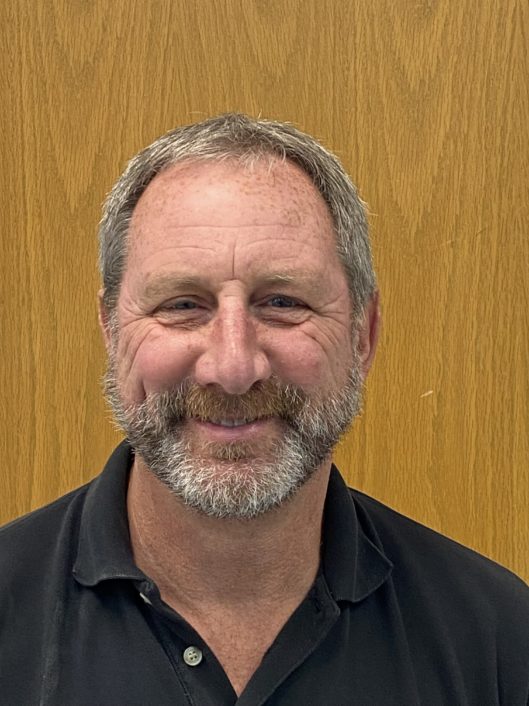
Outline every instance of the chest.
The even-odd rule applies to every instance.
[[[121,703],[130,706],[234,706],[235,698],[228,679],[239,694],[247,687],[240,702],[246,706],[288,706],[308,703],[347,706],[370,704],[374,706],[427,706],[499,704],[499,695],[505,693],[502,703],[519,706],[527,704],[527,650],[515,644],[512,652],[519,657],[508,662],[500,675],[493,643],[482,630],[461,647],[457,640],[448,642],[436,625],[422,616],[420,631],[405,628],[401,613],[390,609],[394,600],[366,601],[336,614],[322,592],[315,600],[304,601],[274,640],[278,627],[268,631],[266,619],[243,625],[224,620],[212,620],[200,626],[205,642],[218,659],[206,658],[197,666],[188,666],[183,659],[184,650],[197,639],[169,616],[109,583],[58,597],[48,591],[35,594],[35,611],[31,615],[18,611],[3,616],[2,641],[0,648],[0,703],[41,703],[47,706],[114,706]],[[42,616],[53,616],[53,620],[43,621]]]
[[[269,614],[268,618],[257,615],[252,619],[239,619],[219,613],[210,613],[207,619],[189,621],[214,654],[227,676],[235,692],[240,695],[259,666],[264,656],[276,638],[289,616],[282,613],[278,615]]]

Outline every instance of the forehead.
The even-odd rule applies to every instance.
[[[230,280],[238,280],[249,288],[272,278],[284,277],[299,284],[304,281],[313,286],[315,282],[344,287],[342,265],[338,257],[332,220],[327,205],[307,174],[291,162],[263,159],[248,167],[232,162],[203,162],[181,163],[166,170],[153,179],[139,200],[131,220],[122,290],[134,299],[150,291],[168,290],[167,282],[184,282],[191,277],[195,283],[198,277],[203,287],[218,289]]]
[[[333,225],[327,205],[307,174],[293,163],[272,158],[261,158],[248,167],[233,161],[219,162],[208,161],[196,162],[185,162],[171,167],[154,178],[140,198],[133,212],[130,232],[132,244],[160,227],[168,231],[174,226],[192,226],[202,224],[214,227],[261,226],[282,224],[286,226],[297,226],[309,224],[321,231],[332,231]]]

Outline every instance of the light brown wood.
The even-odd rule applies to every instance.
[[[45,0],[5,0],[0,5],[0,96],[2,103],[0,198],[2,273],[0,280],[2,367],[0,520],[5,521],[48,501],[95,476],[117,437],[108,420],[97,384],[105,364],[96,321],[96,229],[100,203],[129,156],[167,129],[223,110],[239,110],[289,120],[318,137],[339,154],[370,205],[373,237],[385,322],[380,349],[370,381],[365,414],[336,455],[350,482],[410,515],[491,556],[529,579],[529,315],[529,96],[528,87],[529,5],[521,0],[504,0],[500,3],[471,0],[344,2],[340,0],[132,0],[128,2]]]

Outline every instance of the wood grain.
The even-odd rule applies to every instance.
[[[116,439],[98,390],[105,359],[97,328],[95,298],[98,285],[95,235],[101,201],[129,156],[168,128],[222,111],[237,110],[289,120],[315,135],[339,154],[370,205],[374,246],[386,324],[363,415],[336,455],[350,482],[404,512],[493,557],[529,579],[529,364],[529,216],[528,4],[521,0],[486,3],[475,0],[341,2],[337,0],[132,0],[126,3],[74,0],[5,0],[0,7],[0,97],[4,108],[0,202],[2,258],[1,301],[2,390],[0,516],[3,522],[54,498],[95,476]]]

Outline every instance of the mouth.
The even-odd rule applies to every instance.
[[[254,422],[258,419],[255,417],[251,418],[219,419],[215,419],[201,420],[209,423],[228,428],[240,427]]]
[[[267,417],[260,417],[240,418],[210,418],[206,419],[194,418],[190,418],[188,422],[191,428],[195,428],[201,436],[205,434],[206,440],[211,441],[226,442],[243,440],[248,441],[261,437],[265,434],[273,433],[275,418]]]

